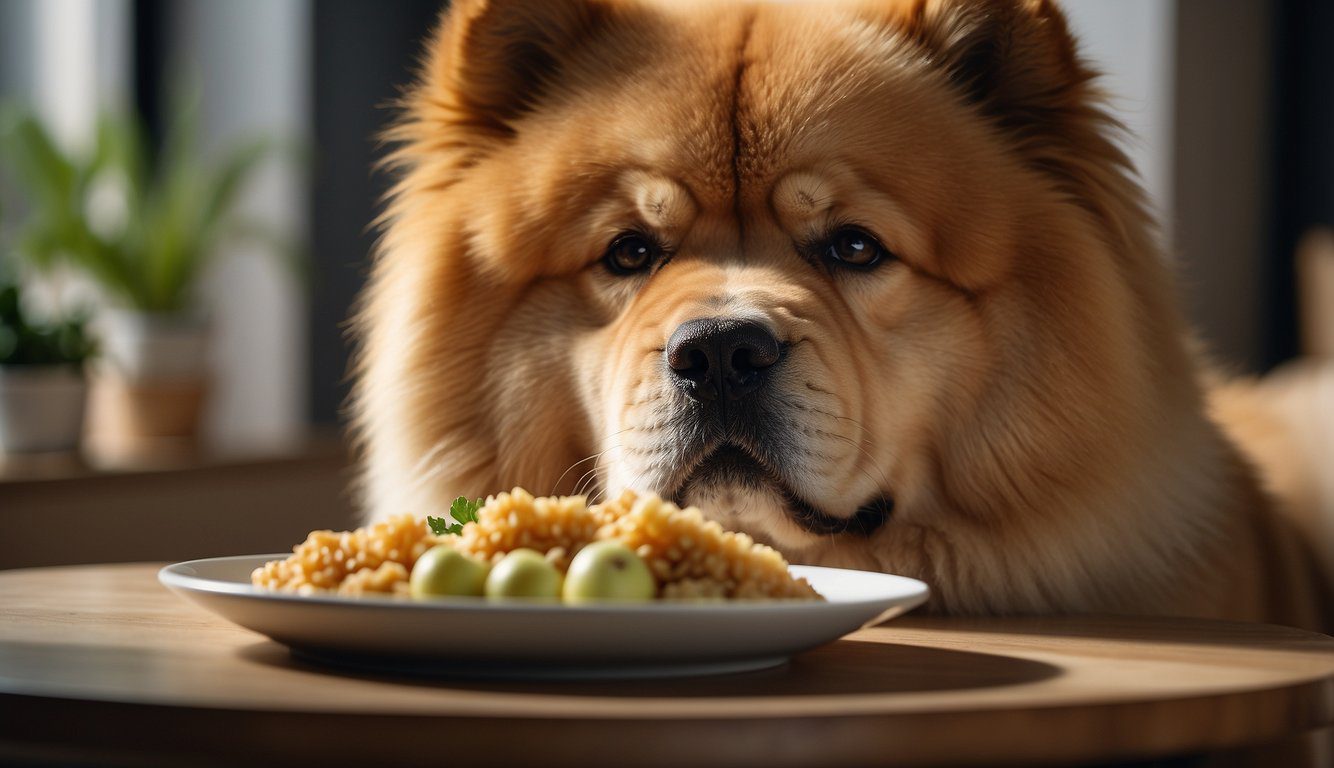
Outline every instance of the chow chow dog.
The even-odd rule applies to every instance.
[[[354,329],[360,342],[353,413],[363,452],[367,516],[441,511],[452,497],[524,487],[536,493],[654,491],[776,547],[792,561],[906,573],[932,585],[932,609],[953,614],[1128,612],[1265,620],[1327,629],[1329,603],[1310,535],[1256,468],[1294,465],[1283,456],[1248,457],[1245,441],[1282,453],[1258,387],[1215,382],[1191,340],[1143,193],[1061,11],[1048,0],[872,0],[834,4],[615,0],[457,0],[443,18],[390,136],[399,180],[383,217],[384,235]]]

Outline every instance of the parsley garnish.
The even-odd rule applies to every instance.
[[[464,524],[477,521],[477,512],[483,506],[484,500],[480,498],[473,501],[461,496],[452,501],[449,512],[455,523],[450,523],[445,517],[437,517],[427,516],[427,522],[434,535],[461,534]]]

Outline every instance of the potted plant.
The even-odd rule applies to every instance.
[[[35,323],[25,313],[17,283],[0,281],[0,452],[8,454],[46,452],[73,452],[78,448],[83,430],[87,388],[83,364],[94,351],[82,316],[49,323]]]
[[[39,271],[64,263],[91,277],[106,300],[98,315],[103,354],[94,382],[94,429],[100,441],[119,445],[147,438],[194,438],[208,389],[208,318],[195,293],[201,277],[228,238],[246,237],[280,253],[288,250],[256,224],[238,221],[234,207],[249,177],[274,147],[268,140],[249,141],[211,161],[198,149],[196,109],[181,110],[154,156],[139,119],[107,116],[99,120],[93,149],[85,154],[61,151],[41,122],[29,112],[11,111],[0,126],[0,142],[14,179],[26,199],[29,216],[18,232],[16,251]]]

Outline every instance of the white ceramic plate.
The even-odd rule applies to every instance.
[[[570,606],[557,604],[488,601],[481,598],[445,598],[423,602],[391,597],[302,596],[269,592],[250,585],[251,570],[285,554],[199,559],[167,566],[158,573],[162,584],[219,616],[289,646],[295,654],[321,662],[387,672],[485,677],[632,677],[719,673],[758,669],[783,663],[792,655],[832,641],[862,627],[900,615],[926,600],[929,590],[923,582],[895,575],[810,566],[791,566],[792,573],[807,579],[826,601],[667,602]]]

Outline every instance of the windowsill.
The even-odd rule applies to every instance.
[[[316,433],[303,440],[284,444],[215,446],[162,452],[148,460],[108,464],[53,458],[6,462],[0,472],[0,522],[6,533],[0,537],[0,569],[73,564],[145,561],[179,561],[207,557],[289,551],[313,529],[347,529],[357,522],[349,488],[353,477],[346,445],[332,433]]]
[[[347,447],[334,429],[316,429],[297,439],[236,442],[217,442],[194,445],[165,441],[155,446],[128,453],[111,454],[88,451],[82,454],[0,454],[0,488],[19,483],[69,482],[92,478],[184,472],[225,467],[294,464],[313,461],[347,460]]]

